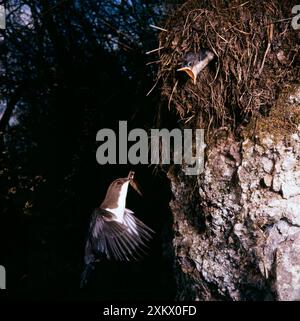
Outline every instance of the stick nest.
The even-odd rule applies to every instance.
[[[267,116],[279,94],[286,84],[299,82],[299,47],[300,31],[292,29],[291,20],[293,16],[291,11],[295,1],[282,1],[276,0],[260,1],[256,0],[248,1],[197,1],[193,0],[187,2],[169,15],[164,27],[165,31],[161,31],[159,37],[159,51],[160,66],[157,76],[157,82],[162,84],[161,91],[168,108],[176,111],[185,127],[204,128],[208,131],[220,128],[228,128],[234,131],[243,124],[248,123],[254,115]],[[185,73],[177,72],[184,55],[188,52],[199,52],[201,48],[207,48],[215,54],[215,58],[198,76],[196,86]]]

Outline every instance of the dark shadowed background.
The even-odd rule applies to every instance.
[[[173,272],[171,217],[168,206],[171,195],[167,178],[162,172],[155,172],[153,167],[116,165],[102,166],[96,163],[96,132],[102,128],[118,129],[118,120],[127,120],[129,128],[141,128],[148,130],[155,125],[155,116],[160,105],[158,93],[154,90],[147,98],[146,94],[153,85],[157,56],[145,53],[158,47],[157,32],[150,24],[159,25],[172,1],[117,0],[113,1],[79,0],[40,0],[22,1],[10,0],[6,2],[7,26],[0,39],[1,60],[0,129],[1,133],[0,178],[0,264],[5,266],[7,271],[7,286],[12,296],[28,298],[135,299],[172,299],[175,295]],[[137,179],[143,190],[143,199],[131,189],[128,196],[127,207],[157,232],[148,253],[140,262],[124,263],[105,262],[98,265],[89,285],[85,290],[79,291],[80,274],[83,268],[84,245],[91,211],[102,202],[109,183],[116,178],[126,176],[131,169],[135,170]]]

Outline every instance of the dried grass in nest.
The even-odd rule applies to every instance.
[[[282,92],[274,104],[268,116],[258,116],[258,122],[253,119],[251,120],[248,125],[244,127],[241,133],[244,138],[249,137],[253,139],[258,142],[261,142],[266,135],[270,136],[271,135],[274,142],[280,141],[284,138],[285,139],[290,140],[291,134],[297,132],[300,124],[300,108],[296,103],[290,102],[288,98],[289,98],[291,94],[296,92],[300,85],[288,85]]]
[[[283,1],[275,0],[261,1],[257,0],[249,1],[201,1],[190,0],[170,15],[159,37],[159,51],[160,67],[157,76],[157,82],[161,81],[162,95],[170,109],[176,110],[185,127],[207,128],[207,133],[214,129],[223,128],[236,129],[256,115],[267,115],[281,90],[284,84],[299,81],[299,31],[294,30],[291,26],[291,9],[296,1]],[[199,74],[196,86],[186,75],[176,71],[180,64],[186,52],[199,52],[201,47],[210,49],[215,55],[215,60]]]

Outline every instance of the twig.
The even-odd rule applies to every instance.
[[[273,34],[274,26],[275,25],[271,24],[269,30],[268,29],[268,34],[269,38],[267,48],[265,52],[261,67],[260,67],[259,71],[259,75],[260,75],[263,69],[266,57],[271,46],[272,38],[273,40]]]
[[[152,91],[153,91],[157,84],[160,78],[160,76],[159,76],[156,81],[152,88],[150,89],[146,95],[147,96],[149,96]]]
[[[150,51],[146,52],[147,55],[160,50],[164,48],[165,47],[161,47],[154,49]]]
[[[239,8],[237,7],[242,7],[250,2],[251,1],[247,1],[237,6],[232,7],[227,9],[227,10],[232,9]]]
[[[217,32],[209,20],[209,23],[212,28],[217,35],[218,36],[224,41],[227,43],[230,43],[228,41]]]
[[[258,74],[260,75],[263,69],[266,57],[271,45],[271,44],[272,43],[268,42],[267,48],[265,52],[261,67],[260,68]]]
[[[152,28],[166,32],[167,32],[169,31],[165,29],[154,25],[150,24],[150,28],[151,26]]]
[[[176,89],[178,82],[178,80],[177,80],[172,90],[169,100],[168,104],[168,108],[170,111],[170,108],[172,97]]]
[[[195,117],[195,114],[192,115],[192,116],[185,118],[182,119],[186,125],[188,123]]]
[[[152,64],[156,64],[161,62],[161,60],[157,60],[153,61],[146,63],[147,66]]]

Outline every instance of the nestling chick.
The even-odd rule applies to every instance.
[[[210,50],[206,49],[201,49],[199,53],[195,53],[189,52],[184,56],[184,61],[183,59],[182,67],[177,70],[178,71],[182,71],[187,72],[188,76],[192,78],[194,84],[196,84],[197,77],[201,70],[205,68],[208,64],[214,57],[214,55]]]

